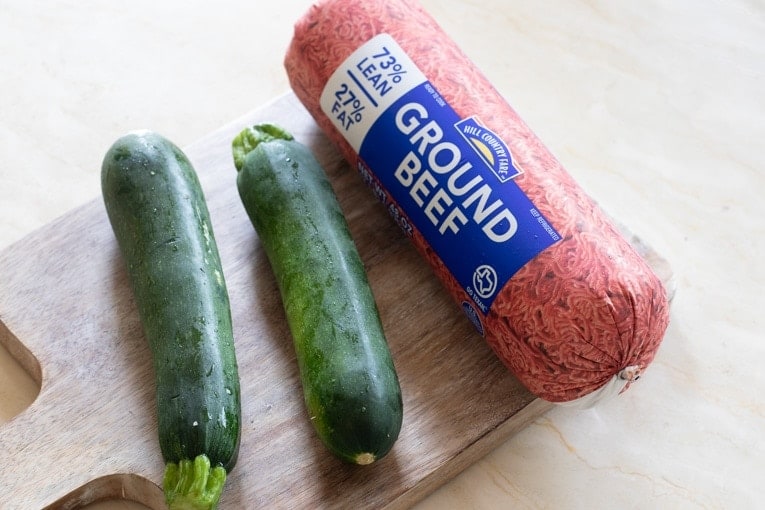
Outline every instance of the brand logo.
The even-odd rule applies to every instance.
[[[522,171],[518,164],[514,161],[509,149],[503,140],[491,130],[481,124],[476,117],[469,117],[454,124],[456,129],[471,146],[486,165],[497,177],[503,183],[508,181],[520,175]]]

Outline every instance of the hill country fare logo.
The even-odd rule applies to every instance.
[[[458,131],[471,146],[486,165],[496,175],[500,182],[504,183],[520,175],[522,171],[518,164],[514,161],[509,149],[503,140],[491,130],[481,124],[476,117],[469,117],[454,124]]]

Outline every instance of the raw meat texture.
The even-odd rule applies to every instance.
[[[477,115],[484,124],[502,137],[525,172],[515,181],[563,238],[535,257],[511,278],[498,295],[484,323],[486,341],[517,378],[535,395],[551,402],[568,402],[583,397],[620,378],[625,389],[653,360],[669,322],[669,308],[666,291],[658,277],[489,82],[423,8],[410,0],[330,0],[316,3],[296,24],[294,36],[284,61],[294,93],[355,168],[359,158],[321,110],[318,101],[330,75],[355,49],[378,33],[390,33],[460,117]],[[415,227],[412,240],[458,303],[470,299]]]

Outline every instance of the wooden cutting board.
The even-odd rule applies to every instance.
[[[343,161],[293,95],[288,94],[184,148],[197,170],[205,192],[229,290],[242,389],[243,420],[240,458],[228,481],[220,506],[221,510],[267,508],[407,508],[461,471],[551,407],[526,391],[495,357],[353,169]],[[47,225],[0,253],[0,341],[37,381],[41,391],[30,407],[0,428],[0,509],[74,508],[104,498],[129,498],[157,510],[164,508],[160,484],[164,467],[158,446],[152,372],[149,355],[122,262],[100,197]],[[276,121],[313,149],[333,182],[369,275],[400,378],[406,410],[402,431],[394,450],[382,460],[365,468],[343,464],[326,451],[314,434],[304,408],[296,363],[277,288],[261,246],[238,197],[229,142],[243,127],[259,121]],[[647,247],[641,247],[667,281],[670,268]]]

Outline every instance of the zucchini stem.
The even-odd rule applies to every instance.
[[[353,458],[354,462],[359,465],[368,465],[374,462],[376,458],[375,454],[371,453],[360,453]]]
[[[180,460],[177,464],[172,462],[167,463],[163,481],[163,486],[166,502],[170,510],[213,510],[217,507],[226,479],[226,470],[221,466],[211,467],[209,459],[206,455],[200,454],[193,461],[186,459]]]
[[[246,128],[237,135],[232,142],[232,149],[235,167],[239,172],[244,164],[245,159],[248,153],[255,149],[259,144],[278,139],[283,140],[293,140],[294,138],[291,134],[284,129],[274,124],[268,123],[263,123]]]

